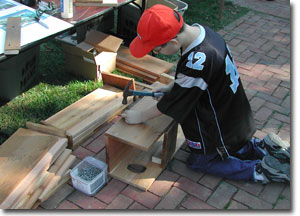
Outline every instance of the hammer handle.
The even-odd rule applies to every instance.
[[[159,97],[164,95],[164,93],[162,92],[153,92],[137,91],[132,91],[133,96],[146,96]]]

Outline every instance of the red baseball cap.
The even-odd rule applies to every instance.
[[[183,19],[180,13],[176,13],[180,16],[180,21],[178,21],[174,14],[174,10],[169,7],[159,4],[157,4],[152,7],[145,10],[140,19],[137,28],[137,37],[131,42],[130,47],[131,54],[135,57],[139,58],[144,56],[157,46],[161,45],[166,43],[175,37],[180,30],[183,24]]]

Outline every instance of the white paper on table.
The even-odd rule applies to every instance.
[[[40,40],[61,31],[66,30],[73,27],[73,25],[57,18],[49,15],[45,13],[39,19],[48,26],[48,29],[38,23],[35,19],[35,15],[36,11],[29,7],[21,4],[12,0],[0,0],[0,54],[4,54],[4,50],[6,31],[6,25],[8,17],[17,17],[22,16],[21,37],[21,46]]]

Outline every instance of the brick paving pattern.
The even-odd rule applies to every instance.
[[[184,145],[177,153],[168,168],[163,171],[147,192],[142,191],[115,179],[109,178],[108,184],[92,197],[86,195],[74,189],[70,181],[48,200],[39,207],[39,209],[137,209],[141,210],[148,209],[237,209],[241,210],[250,209],[291,209],[291,194],[290,185],[281,183],[273,183],[266,185],[258,183],[232,181],[209,175],[194,172],[185,167],[185,160],[188,154]],[[273,1],[259,0],[233,0],[234,3],[253,9],[247,14],[229,25],[219,32],[229,44],[239,71],[245,89],[253,110],[258,129],[255,136],[262,138],[269,132],[274,132],[280,135],[282,139],[290,142],[291,109],[290,80],[290,52],[291,48],[290,33],[290,4],[288,0],[277,0]],[[72,153],[78,157],[77,162],[89,155],[106,162],[103,134],[113,123],[109,123],[85,143]]]

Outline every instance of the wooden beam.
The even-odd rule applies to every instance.
[[[131,78],[122,76],[120,75],[110,73],[102,72],[102,75],[103,83],[106,84],[110,85],[123,89],[125,88],[130,80],[134,80],[133,81],[129,88],[133,90],[136,90],[135,84],[135,80]]]
[[[4,49],[4,53],[5,55],[18,54],[20,49],[21,37],[21,17],[8,17],[7,20],[6,31],[5,44]]]

